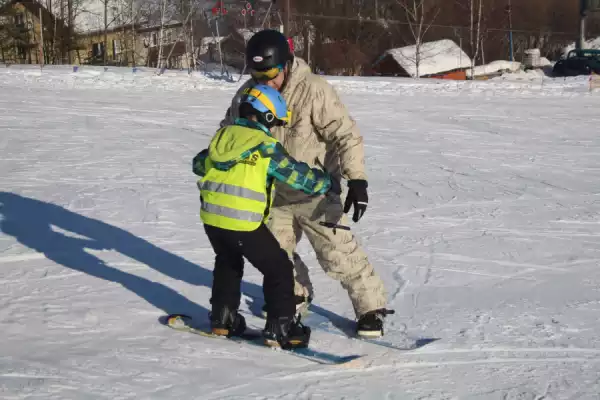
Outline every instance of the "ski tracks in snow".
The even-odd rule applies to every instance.
[[[19,196],[22,205],[37,201],[38,208],[63,217],[48,231],[44,211],[20,228],[31,230],[17,240],[13,227],[4,225],[0,243],[0,316],[5,337],[0,349],[0,392],[3,398],[195,398],[228,399],[251,398],[443,398],[545,400],[598,398],[600,281],[597,265],[600,258],[600,182],[597,97],[576,94],[551,96],[550,87],[522,95],[507,87],[489,96],[485,85],[444,92],[445,85],[405,84],[377,81],[350,84],[336,83],[365,137],[370,201],[364,220],[352,226],[387,287],[390,305],[397,313],[388,317],[387,335],[392,341],[408,334],[441,339],[413,352],[397,352],[315,334],[315,343],[335,352],[365,352],[366,358],[342,367],[324,367],[232,344],[175,335],[156,322],[164,307],[189,308],[204,317],[208,306],[212,253],[198,221],[198,194],[188,163],[206,145],[235,90],[211,86],[189,93],[80,88],[73,90],[45,85],[33,86],[34,97],[17,85],[3,87],[0,104],[20,115],[0,115],[0,122],[12,138],[0,138],[2,190]],[[341,319],[354,316],[344,291],[318,268],[308,246],[302,243],[316,288],[315,304]],[[250,267],[245,274],[247,296],[260,297],[260,275]],[[42,238],[58,241],[51,252]],[[127,240],[127,247],[111,240],[115,236]],[[10,217],[28,216],[25,207]],[[45,78],[35,76],[29,85]]]

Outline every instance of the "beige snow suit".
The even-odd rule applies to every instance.
[[[382,280],[375,272],[366,255],[350,231],[327,228],[318,223],[323,221],[349,225],[343,210],[342,199],[345,199],[345,187],[343,196],[331,192],[325,196],[311,197],[276,182],[275,197],[268,226],[283,248],[291,257],[295,266],[295,294],[303,296],[312,295],[312,285],[309,278],[308,269],[295,250],[304,233],[311,244],[324,271],[331,277],[339,281],[348,292],[357,316],[386,306],[386,294]],[[274,137],[280,141],[293,158],[316,167],[324,166],[332,175],[334,179],[365,179],[363,139],[358,130],[355,122],[349,115],[333,87],[321,77],[313,74],[304,60],[295,58],[283,89],[282,94],[292,113],[291,123],[283,128],[279,127],[272,130]],[[243,89],[253,82],[248,80],[238,91],[222,125],[237,117],[240,96]]]

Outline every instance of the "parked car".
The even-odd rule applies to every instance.
[[[593,73],[600,74],[600,50],[590,49],[576,49],[570,51],[565,58],[561,58],[555,65],[553,69],[553,74],[556,76],[566,76],[589,75]]]

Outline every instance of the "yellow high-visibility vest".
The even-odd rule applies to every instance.
[[[273,197],[273,184],[268,182],[268,169],[270,162],[270,158],[262,156],[259,151],[255,151],[248,157],[237,161],[237,163],[227,170],[220,170],[215,167],[214,161],[223,161],[232,160],[263,142],[278,142],[261,131],[241,126],[233,125],[221,129],[213,139],[209,148],[209,157],[206,162],[207,174],[197,183],[201,193],[202,202],[200,215],[203,223],[224,229],[239,231],[252,231],[258,228],[268,217]],[[212,159],[216,153],[217,160]]]

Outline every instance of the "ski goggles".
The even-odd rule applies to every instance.
[[[271,80],[273,79],[283,71],[284,67],[283,65],[279,65],[265,70],[254,70],[254,69],[250,71],[251,75],[254,79],[261,80]]]
[[[292,115],[291,111],[288,110],[286,113],[286,116],[281,118],[277,118],[274,114],[270,113],[271,112],[265,114],[265,120],[269,123],[274,123],[274,126],[278,126],[285,127],[290,123]]]

